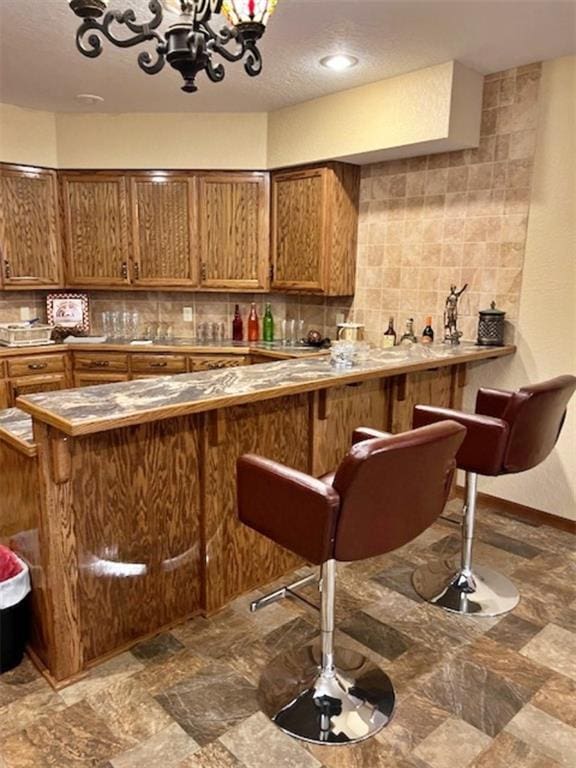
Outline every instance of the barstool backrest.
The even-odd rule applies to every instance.
[[[337,560],[348,561],[364,559],[394,550],[415,538],[433,523],[443,510],[450,489],[455,467],[455,455],[465,436],[465,428],[452,421],[443,422],[386,438],[363,441],[355,445],[346,456],[336,472],[333,485],[340,497],[340,512],[336,528],[334,556]]]
[[[523,387],[513,394],[501,417],[510,425],[509,439],[504,459],[504,468],[506,472],[518,472],[527,470],[539,464],[548,456],[555,446],[564,422],[567,405],[576,388],[576,376],[565,375],[536,385]]]

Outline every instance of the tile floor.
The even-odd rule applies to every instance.
[[[513,613],[500,619],[474,620],[447,614],[420,601],[410,586],[410,573],[418,563],[456,549],[458,530],[454,523],[443,519],[416,541],[394,554],[339,568],[338,642],[362,650],[391,674],[399,697],[393,721],[375,738],[354,747],[309,747],[283,734],[259,711],[256,691],[259,669],[276,654],[316,636],[316,617],[292,603],[278,603],[252,616],[247,610],[249,595],[211,619],[197,618],[129,651],[93,670],[88,678],[57,693],[51,690],[28,661],[0,678],[0,768],[322,768],[556,768],[576,765],[576,557],[574,536],[545,526],[531,526],[483,509],[479,515],[477,558],[511,575],[522,593],[522,601]],[[447,515],[457,520],[457,502],[449,503]]]

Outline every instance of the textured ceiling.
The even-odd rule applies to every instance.
[[[102,56],[90,61],[75,50],[74,36],[78,21],[68,7],[68,0],[0,0],[0,101],[33,108],[60,111],[147,112],[221,111],[266,111],[453,59],[485,73],[576,52],[576,0],[399,0],[280,0],[261,47],[264,59],[264,73],[256,79],[248,78],[239,64],[228,64],[226,80],[219,84],[209,83],[202,74],[198,80],[200,91],[190,96],[180,91],[180,75],[168,66],[157,76],[146,75],[136,65],[137,48],[121,50],[105,42]],[[319,66],[319,58],[343,50],[360,58],[359,66],[345,73],[333,73]],[[109,0],[112,8],[134,7],[142,20],[148,16],[147,0]],[[105,103],[89,108],[74,101],[78,93],[95,93],[105,98]]]

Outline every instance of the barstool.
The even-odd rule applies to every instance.
[[[457,466],[466,472],[466,499],[463,507],[462,540],[459,568],[451,559],[421,566],[413,575],[413,587],[422,598],[449,611],[478,616],[495,616],[512,610],[520,600],[518,590],[508,578],[486,566],[473,564],[472,559],[478,475],[497,476],[525,471],[541,463],[550,454],[560,434],[565,418],[567,405],[576,388],[576,377],[566,375],[532,386],[524,387],[515,392],[487,389],[479,389],[474,414],[430,406],[415,406],[413,426],[418,427],[440,422],[445,419],[456,421],[467,428],[466,436],[457,456]]]
[[[279,656],[265,669],[259,684],[260,706],[283,731],[299,739],[320,744],[353,743],[370,737],[388,723],[394,706],[394,689],[387,675],[359,653],[333,646],[336,561],[356,561],[393,551],[413,539],[434,522],[444,508],[455,468],[455,455],[464,438],[465,429],[456,423],[446,422],[394,436],[359,430],[354,435],[354,444],[334,474],[320,480],[270,460],[249,454],[238,459],[238,509],[240,521],[311,563],[321,566],[321,647],[307,646]],[[308,578],[256,601],[255,608],[290,594]]]

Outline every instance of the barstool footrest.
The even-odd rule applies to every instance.
[[[480,617],[496,616],[510,611],[519,603],[519,594],[517,588],[507,577],[492,569],[483,565],[474,566],[470,572],[465,573],[455,565],[454,561],[446,560],[421,566],[413,573],[412,582],[415,590],[422,598],[451,612]]]
[[[278,656],[264,669],[259,686],[258,697],[261,708],[285,733],[310,743],[339,745],[350,744],[370,738],[389,722],[394,708],[395,696],[391,681],[383,671],[360,654],[349,649],[335,648],[335,669],[329,676],[321,672],[321,650],[316,646],[310,645]]]
[[[317,573],[313,573],[303,578],[267,594],[250,603],[250,611],[255,612],[261,609],[284,598],[296,600],[317,611],[320,607],[298,593],[297,590],[314,583],[320,584],[320,580]]]

